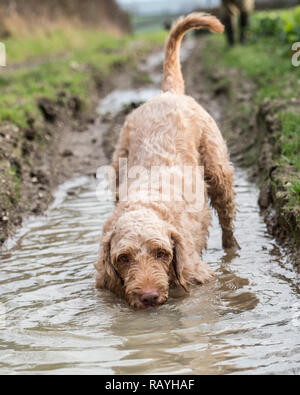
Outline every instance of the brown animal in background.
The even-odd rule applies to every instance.
[[[231,46],[233,46],[235,42],[234,25],[233,20],[235,16],[239,13],[240,43],[244,44],[245,40],[245,35],[249,22],[249,16],[254,7],[254,0],[222,0],[222,12],[228,44]]]
[[[112,215],[104,225],[99,259],[96,266],[97,272],[96,287],[105,288],[126,299],[131,307],[140,309],[163,304],[168,298],[169,287],[179,285],[187,292],[191,284],[204,284],[214,277],[213,271],[201,260],[201,255],[206,246],[211,216],[206,197],[209,196],[212,205],[218,214],[222,230],[223,248],[239,248],[233,234],[233,222],[235,214],[235,208],[233,184],[233,168],[229,161],[226,145],[216,124],[210,115],[191,97],[184,95],[184,83],[181,71],[179,56],[180,43],[185,33],[191,29],[207,28],[213,32],[223,32],[224,27],[218,19],[208,14],[194,13],[184,19],[180,19],[172,29],[166,44],[166,53],[161,95],[150,100],[132,112],[126,119],[114,156],[113,165],[116,170],[119,183],[119,193],[126,183],[119,171],[119,158],[127,158],[128,169],[138,166],[147,170],[137,179],[126,179],[128,186],[128,197],[126,201],[119,200]],[[148,186],[147,172],[154,166],[161,166],[164,175],[170,175],[171,168],[175,166],[182,177],[182,167],[187,166],[204,166],[204,178],[202,192],[204,196],[203,202],[195,201],[170,201],[162,199],[157,201],[147,200]],[[162,192],[161,181],[150,185],[158,192]],[[175,182],[171,182],[171,190],[176,190]]]

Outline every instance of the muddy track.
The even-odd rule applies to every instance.
[[[226,254],[221,247],[221,232],[216,216],[213,217],[208,246],[203,258],[217,274],[216,281],[191,289],[190,295],[171,295],[166,304],[157,309],[137,312],[128,308],[127,303],[109,292],[94,289],[95,270],[93,265],[97,260],[101,227],[113,208],[104,183],[93,178],[98,166],[109,161],[126,114],[159,88],[162,68],[162,50],[145,59],[138,68],[149,75],[148,82],[137,82],[136,74],[140,71],[124,70],[106,83],[100,98],[95,98],[93,120],[91,124],[78,115],[77,127],[72,128],[69,120],[65,119],[66,130],[60,115],[52,126],[62,126],[56,131],[57,142],[46,150],[50,154],[57,149],[52,164],[55,171],[49,180],[55,185],[69,179],[56,190],[54,202],[45,215],[28,222],[0,254],[1,269],[0,336],[3,351],[0,357],[0,372],[6,374],[17,373],[90,374],[297,374],[299,369],[299,279],[289,257],[268,233],[257,206],[258,190],[240,167],[236,165],[235,182],[238,211],[235,226],[241,249],[237,254]],[[215,93],[201,68],[201,41],[196,41],[197,46],[192,48],[184,65],[186,91],[193,96],[209,111],[224,131],[229,114],[224,111],[226,96]],[[243,153],[228,139],[232,157],[236,159]]]
[[[0,224],[3,243],[22,222],[23,218],[29,215],[38,215],[44,212],[53,198],[53,193],[58,185],[71,178],[78,176],[95,176],[98,167],[109,162],[111,157],[126,115],[143,101],[143,92],[147,92],[150,96],[158,93],[162,71],[163,50],[160,50],[142,60],[137,70],[123,68],[108,81],[97,81],[98,85],[97,93],[91,98],[92,110],[88,112],[83,112],[77,99],[69,96],[66,92],[59,92],[55,102],[46,99],[39,104],[45,118],[45,124],[42,129],[44,142],[47,146],[41,153],[39,144],[32,141],[31,135],[34,131],[34,126],[28,126],[23,144],[23,149],[28,150],[31,157],[31,165],[28,169],[13,156],[8,159],[11,163],[15,163],[22,173],[22,193],[20,201],[8,212],[3,212]],[[231,115],[226,112],[226,86],[213,85],[209,79],[201,61],[201,50],[205,37],[185,41],[182,52],[184,60],[183,67],[183,72],[186,85],[186,93],[195,98],[214,118],[227,138],[232,160],[240,165],[244,150],[248,150],[248,146],[256,143],[250,139],[247,144],[236,144],[240,136],[238,124],[235,138],[229,134],[226,126]],[[135,99],[128,104],[128,96],[125,101],[126,105],[122,107],[122,101],[117,105],[116,110],[104,109],[104,104],[101,99],[108,95],[110,91],[119,92],[129,92],[134,91]],[[251,87],[244,87],[243,100],[249,100],[247,90],[251,91]],[[136,99],[136,90],[141,90],[141,100]],[[140,74],[144,77],[140,81],[136,76]],[[7,135],[4,130],[2,140]],[[223,78],[216,75],[217,80]]]

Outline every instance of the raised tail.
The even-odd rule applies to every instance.
[[[166,43],[165,53],[164,71],[162,85],[162,91],[165,92],[169,91],[175,93],[184,94],[184,82],[181,70],[180,59],[179,52],[180,54],[180,45],[183,37],[190,29],[195,29],[208,28],[211,32],[222,33],[224,30],[224,26],[217,18],[209,14],[203,13],[191,13],[187,17],[179,19],[172,28]]]

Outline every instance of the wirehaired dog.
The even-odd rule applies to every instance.
[[[112,215],[104,225],[98,263],[95,266],[97,270],[96,287],[108,289],[126,299],[131,307],[141,309],[165,303],[168,297],[169,287],[180,286],[188,293],[190,284],[202,284],[211,280],[215,274],[201,259],[201,255],[206,245],[211,216],[207,201],[208,196],[211,204],[218,214],[222,232],[223,248],[239,248],[233,234],[233,222],[235,214],[235,206],[233,184],[233,168],[229,161],[226,145],[216,124],[210,115],[191,97],[184,95],[184,86],[179,57],[180,43],[185,33],[191,29],[207,28],[214,32],[223,32],[223,26],[219,20],[211,15],[200,13],[194,13],[177,22],[171,31],[166,43],[164,69],[161,95],[150,100],[135,110],[127,117],[114,154],[112,165],[116,173],[119,198]],[[175,196],[178,191],[178,177],[194,187],[196,177],[186,177],[184,167],[195,169],[203,168],[204,174],[203,181],[197,193],[203,195],[203,199],[187,199],[184,194],[178,199],[165,199],[163,195],[165,184],[160,177],[151,177],[151,189],[159,195],[159,199],[149,199],[149,173],[153,167],[160,168],[160,174],[169,180],[169,190]],[[119,173],[119,159],[126,160],[129,171],[138,169],[139,177],[125,176]],[[126,199],[120,197],[121,192],[126,188]]]

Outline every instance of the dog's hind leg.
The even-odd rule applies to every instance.
[[[208,193],[212,206],[217,212],[222,230],[222,243],[224,249],[239,248],[239,246],[233,234],[233,223],[235,216],[235,194],[233,184],[233,168],[229,160],[229,158],[226,145],[216,125],[212,129],[203,133],[200,151],[202,162],[204,166],[204,173],[205,181],[208,186]]]

